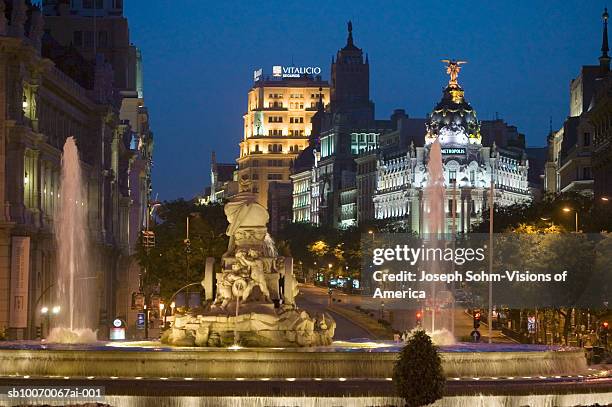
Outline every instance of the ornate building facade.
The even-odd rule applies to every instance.
[[[313,117],[313,135],[309,147],[297,158],[291,178],[293,182],[293,221],[344,228],[378,220],[400,224],[418,232],[422,230],[423,211],[426,207],[423,198],[423,188],[427,181],[427,166],[430,143],[438,138],[443,146],[446,186],[456,185],[456,189],[447,191],[449,202],[454,197],[457,208],[457,231],[468,231],[471,225],[479,221],[486,204],[486,196],[491,180],[495,182],[497,204],[505,205],[524,202],[531,199],[528,177],[529,164],[527,160],[524,135],[499,119],[483,122],[477,120],[475,112],[465,99],[463,90],[456,81],[460,64],[453,62],[448,68],[451,79],[441,101],[427,119],[409,117],[404,110],[396,109],[388,120],[375,120],[374,105],[369,99],[369,60],[354,44],[350,22],[347,45],[339,51],[332,63],[331,101]]]
[[[122,112],[122,98],[114,84],[113,65],[102,58],[87,59],[72,47],[63,45],[54,38],[45,23],[42,11],[24,0],[0,0],[0,165],[0,199],[4,208],[0,213],[0,330],[6,330],[11,338],[33,338],[41,325],[44,336],[49,327],[43,324],[40,307],[53,305],[57,299],[56,241],[53,233],[54,215],[59,208],[59,181],[62,148],[67,137],[76,137],[87,194],[88,227],[91,243],[90,250],[98,294],[91,302],[98,315],[99,337],[106,338],[112,317],[128,318],[124,309],[119,308],[119,288],[123,283],[121,273],[127,268],[147,210],[150,183],[149,170],[152,148],[152,141],[145,108]]]
[[[109,85],[113,87],[118,108],[118,120],[125,129],[127,148],[115,158],[120,164],[119,172],[128,176],[119,181],[120,194],[116,198],[116,206],[127,225],[127,241],[122,243],[122,250],[129,255],[122,257],[117,269],[117,279],[120,283],[114,300],[119,313],[126,321],[130,334],[134,334],[137,316],[142,310],[132,306],[132,293],[142,291],[141,278],[144,272],[137,261],[135,255],[142,231],[148,228],[150,201],[153,134],[149,125],[149,115],[144,96],[142,55],[140,51],[130,40],[128,19],[123,15],[123,0],[79,1],[45,0],[43,6],[45,28],[52,38],[64,47],[72,47],[89,62],[96,65],[105,64],[110,67]]]
[[[524,144],[508,142],[507,138],[501,137],[505,144],[502,149],[494,142],[487,146],[483,145],[483,136],[481,132],[481,122],[477,119],[475,111],[465,99],[463,90],[457,82],[461,61],[447,61],[450,80],[441,99],[427,119],[423,145],[416,134],[407,149],[402,149],[399,144],[392,142],[386,143],[377,155],[376,190],[373,196],[375,219],[394,221],[415,232],[428,232],[423,220],[428,209],[428,203],[424,191],[429,179],[428,166],[430,148],[433,142],[438,141],[442,151],[445,191],[446,232],[450,232],[454,214],[456,231],[468,232],[473,224],[481,221],[483,210],[487,207],[490,184],[494,182],[495,202],[502,206],[527,202],[531,199],[528,181],[528,162],[524,149]]]
[[[258,77],[248,94],[247,103],[247,111],[244,116],[244,128],[243,139],[240,144],[240,155],[237,160],[238,168],[237,176],[240,191],[249,191],[256,194],[258,203],[268,208],[269,187],[272,182],[290,186],[290,173],[293,160],[308,146],[308,141],[312,131],[312,118],[317,110],[316,106],[319,100],[328,101],[330,96],[329,91],[329,84],[318,76],[302,75],[295,77],[266,77],[262,75]],[[282,190],[282,186],[276,185],[275,190]]]
[[[598,65],[588,65],[582,66],[579,75],[570,82],[570,96],[569,115],[559,130],[550,132],[548,139],[548,155],[545,167],[545,192],[554,195],[571,192],[578,193],[588,196],[593,196],[594,192],[595,178],[599,178],[601,185],[606,183],[605,179],[609,176],[605,169],[611,168],[601,164],[606,161],[601,159],[606,153],[604,134],[608,126],[607,121],[609,109],[605,101],[606,85],[609,89],[610,65],[607,28],[608,14],[606,9],[602,15],[603,29],[601,52]],[[594,160],[594,148],[597,152],[598,158]]]

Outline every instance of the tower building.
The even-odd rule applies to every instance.
[[[319,100],[329,104],[330,96],[330,89],[327,81],[322,80],[320,76],[300,75],[296,77],[258,77],[247,96],[247,110],[243,117],[244,121],[243,139],[240,144],[240,155],[237,160],[239,191],[249,191],[256,194],[258,203],[268,208],[268,190],[271,182],[277,183],[275,190],[282,190],[281,184],[290,185],[290,175],[292,163],[299,153],[307,147],[312,131],[312,118],[316,112]]]

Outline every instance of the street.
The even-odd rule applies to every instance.
[[[381,309],[385,308],[383,312],[386,320],[390,321],[393,329],[402,332],[406,330],[410,330],[416,326],[416,309],[401,309],[401,300],[386,300],[385,306],[381,306],[381,301],[368,296],[347,294],[334,290],[333,295],[335,307],[344,307],[354,309],[359,306],[376,312],[375,319],[380,318]],[[337,322],[335,339],[344,340],[354,338],[373,337],[369,333],[354,322],[328,309],[329,297],[327,289],[311,285],[300,285],[300,294],[297,298],[298,306],[314,312],[329,312]],[[473,329],[473,323],[472,316],[466,313],[464,309],[456,308],[454,312],[454,336],[459,341],[468,339]],[[452,325],[449,321],[449,310],[444,310],[436,314],[436,330],[445,327],[450,330]],[[512,343],[513,341],[503,335],[497,330],[493,330],[492,343]],[[431,311],[423,311],[422,326],[427,329],[431,329]],[[483,322],[479,330],[481,334],[481,342],[488,342],[488,327]]]

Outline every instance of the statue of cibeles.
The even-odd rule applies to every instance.
[[[234,254],[237,246],[248,245],[263,245],[267,232],[266,226],[269,219],[269,215],[267,211],[263,206],[256,202],[256,198],[253,193],[245,192],[237,195],[229,202],[225,204],[224,211],[229,223],[226,233],[230,239],[227,251],[224,256],[228,256]]]

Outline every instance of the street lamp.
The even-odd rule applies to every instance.
[[[48,307],[45,306],[41,308],[41,311],[40,309],[41,314],[47,314],[49,310]]]
[[[610,200],[609,197],[603,196],[601,198],[602,201],[607,202]]]
[[[575,233],[577,233],[579,232],[578,221],[578,211],[573,209],[569,207],[564,207],[562,210],[567,213],[569,213],[573,211],[575,212]]]
[[[61,309],[61,307],[59,306],[54,306],[52,309],[52,313],[55,315],[59,314],[59,313]]]

